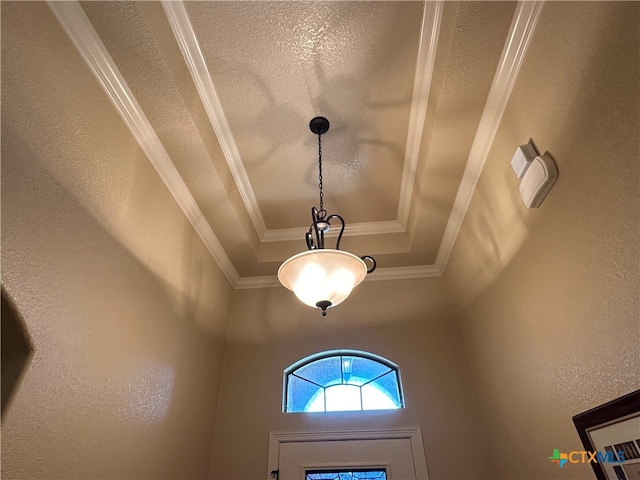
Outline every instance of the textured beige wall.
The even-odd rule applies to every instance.
[[[529,56],[522,71],[444,277],[450,290],[477,404],[499,478],[590,478],[593,474],[587,465],[567,465],[561,470],[547,459],[555,447],[562,451],[583,450],[571,419],[573,415],[640,388],[639,251],[639,84],[639,4],[635,2],[549,3],[545,5]],[[560,178],[540,209],[525,210],[519,198],[516,179],[509,162],[517,145],[527,142],[531,135],[541,151],[548,150],[558,163]],[[537,88],[537,96],[523,95],[529,86]]]
[[[365,282],[356,289],[350,298],[323,318],[317,310],[304,306],[286,289],[237,290],[234,294],[220,400],[212,456],[211,477],[222,480],[266,478],[269,431],[277,430],[364,428],[419,425],[422,430],[430,479],[493,478],[493,473],[486,459],[483,440],[476,417],[460,347],[452,319],[451,308],[442,278],[413,280]],[[321,414],[282,414],[282,375],[285,368],[296,361],[316,352],[340,348],[349,348],[370,351],[392,360],[400,366],[407,406],[404,410],[373,412],[344,412]]]
[[[205,478],[208,470],[231,288],[169,193],[78,56],[43,3],[2,3],[2,282],[24,318],[35,347],[33,360],[2,419],[2,479],[118,478]]]
[[[592,475],[585,465],[559,469],[547,460],[553,448],[580,449],[570,416],[639,387],[638,253],[639,3],[548,3],[472,204],[444,279],[432,279],[365,283],[325,320],[281,288],[232,291],[44,4],[2,2],[2,282],[24,316],[36,349],[32,362],[2,420],[2,478],[205,478],[211,458],[211,476],[222,480],[264,478],[269,430],[421,425],[431,478],[583,478]],[[401,365],[408,408],[395,412],[287,415],[281,414],[281,371],[297,359],[333,347],[374,351]],[[519,203],[516,180],[508,164],[515,147],[531,137],[558,160],[561,178],[540,210],[525,210]],[[219,384],[228,313],[233,295],[231,323],[221,392]],[[487,450],[471,398],[475,397],[489,445]],[[211,442],[219,392],[220,401],[212,452]],[[533,85],[539,93],[534,98],[523,93]],[[474,397],[461,352],[465,353]]]

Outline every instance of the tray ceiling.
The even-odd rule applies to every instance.
[[[304,234],[309,227],[311,207],[318,204],[317,139],[307,128],[311,117],[327,116],[332,126],[323,137],[324,203],[328,212],[342,214],[348,225],[341,247],[359,255],[375,255],[379,267],[371,279],[441,275],[444,269],[537,22],[541,2],[244,2],[49,2],[59,22],[186,215],[231,282],[237,288],[274,285],[277,268],[288,256],[305,249]]]

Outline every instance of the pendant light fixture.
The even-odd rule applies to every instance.
[[[360,257],[339,249],[341,240],[345,227],[345,220],[338,214],[328,215],[323,205],[322,146],[322,137],[329,129],[329,121],[323,117],[317,117],[312,119],[309,125],[310,131],[318,136],[319,192],[319,208],[312,207],[311,212],[312,222],[305,236],[308,251],[297,254],[285,261],[278,270],[278,278],[282,285],[294,292],[298,299],[309,306],[321,309],[322,315],[326,317],[326,310],[339,304],[347,298],[354,287],[361,283],[367,274],[375,271],[376,263],[373,257],[369,256]],[[325,235],[332,229],[331,221],[337,221],[341,227],[337,237],[335,249],[325,248]]]

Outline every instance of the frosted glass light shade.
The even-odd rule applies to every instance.
[[[348,297],[354,287],[361,283],[367,273],[367,266],[362,259],[348,252],[332,249],[316,249],[297,254],[285,261],[278,270],[278,278],[282,285],[293,291],[302,302],[312,307],[317,307],[319,302],[329,302],[332,307],[338,305]]]

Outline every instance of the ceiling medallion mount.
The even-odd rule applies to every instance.
[[[347,298],[355,286],[362,282],[367,274],[373,272],[376,267],[376,260],[368,255],[360,257],[339,249],[340,243],[345,227],[345,220],[338,214],[328,214],[323,205],[322,146],[322,137],[329,129],[329,121],[323,117],[314,117],[309,124],[310,131],[318,136],[319,208],[311,207],[312,222],[305,236],[308,251],[297,254],[285,261],[278,270],[278,278],[282,285],[293,291],[298,298],[307,305],[321,309],[322,315],[326,317],[326,310],[339,304]],[[338,221],[341,227],[336,240],[335,250],[325,248],[325,234],[331,231],[331,221]]]
[[[322,117],[315,117],[309,122],[309,127],[312,132],[317,135],[323,135],[328,131],[330,126],[329,122],[326,118]]]

